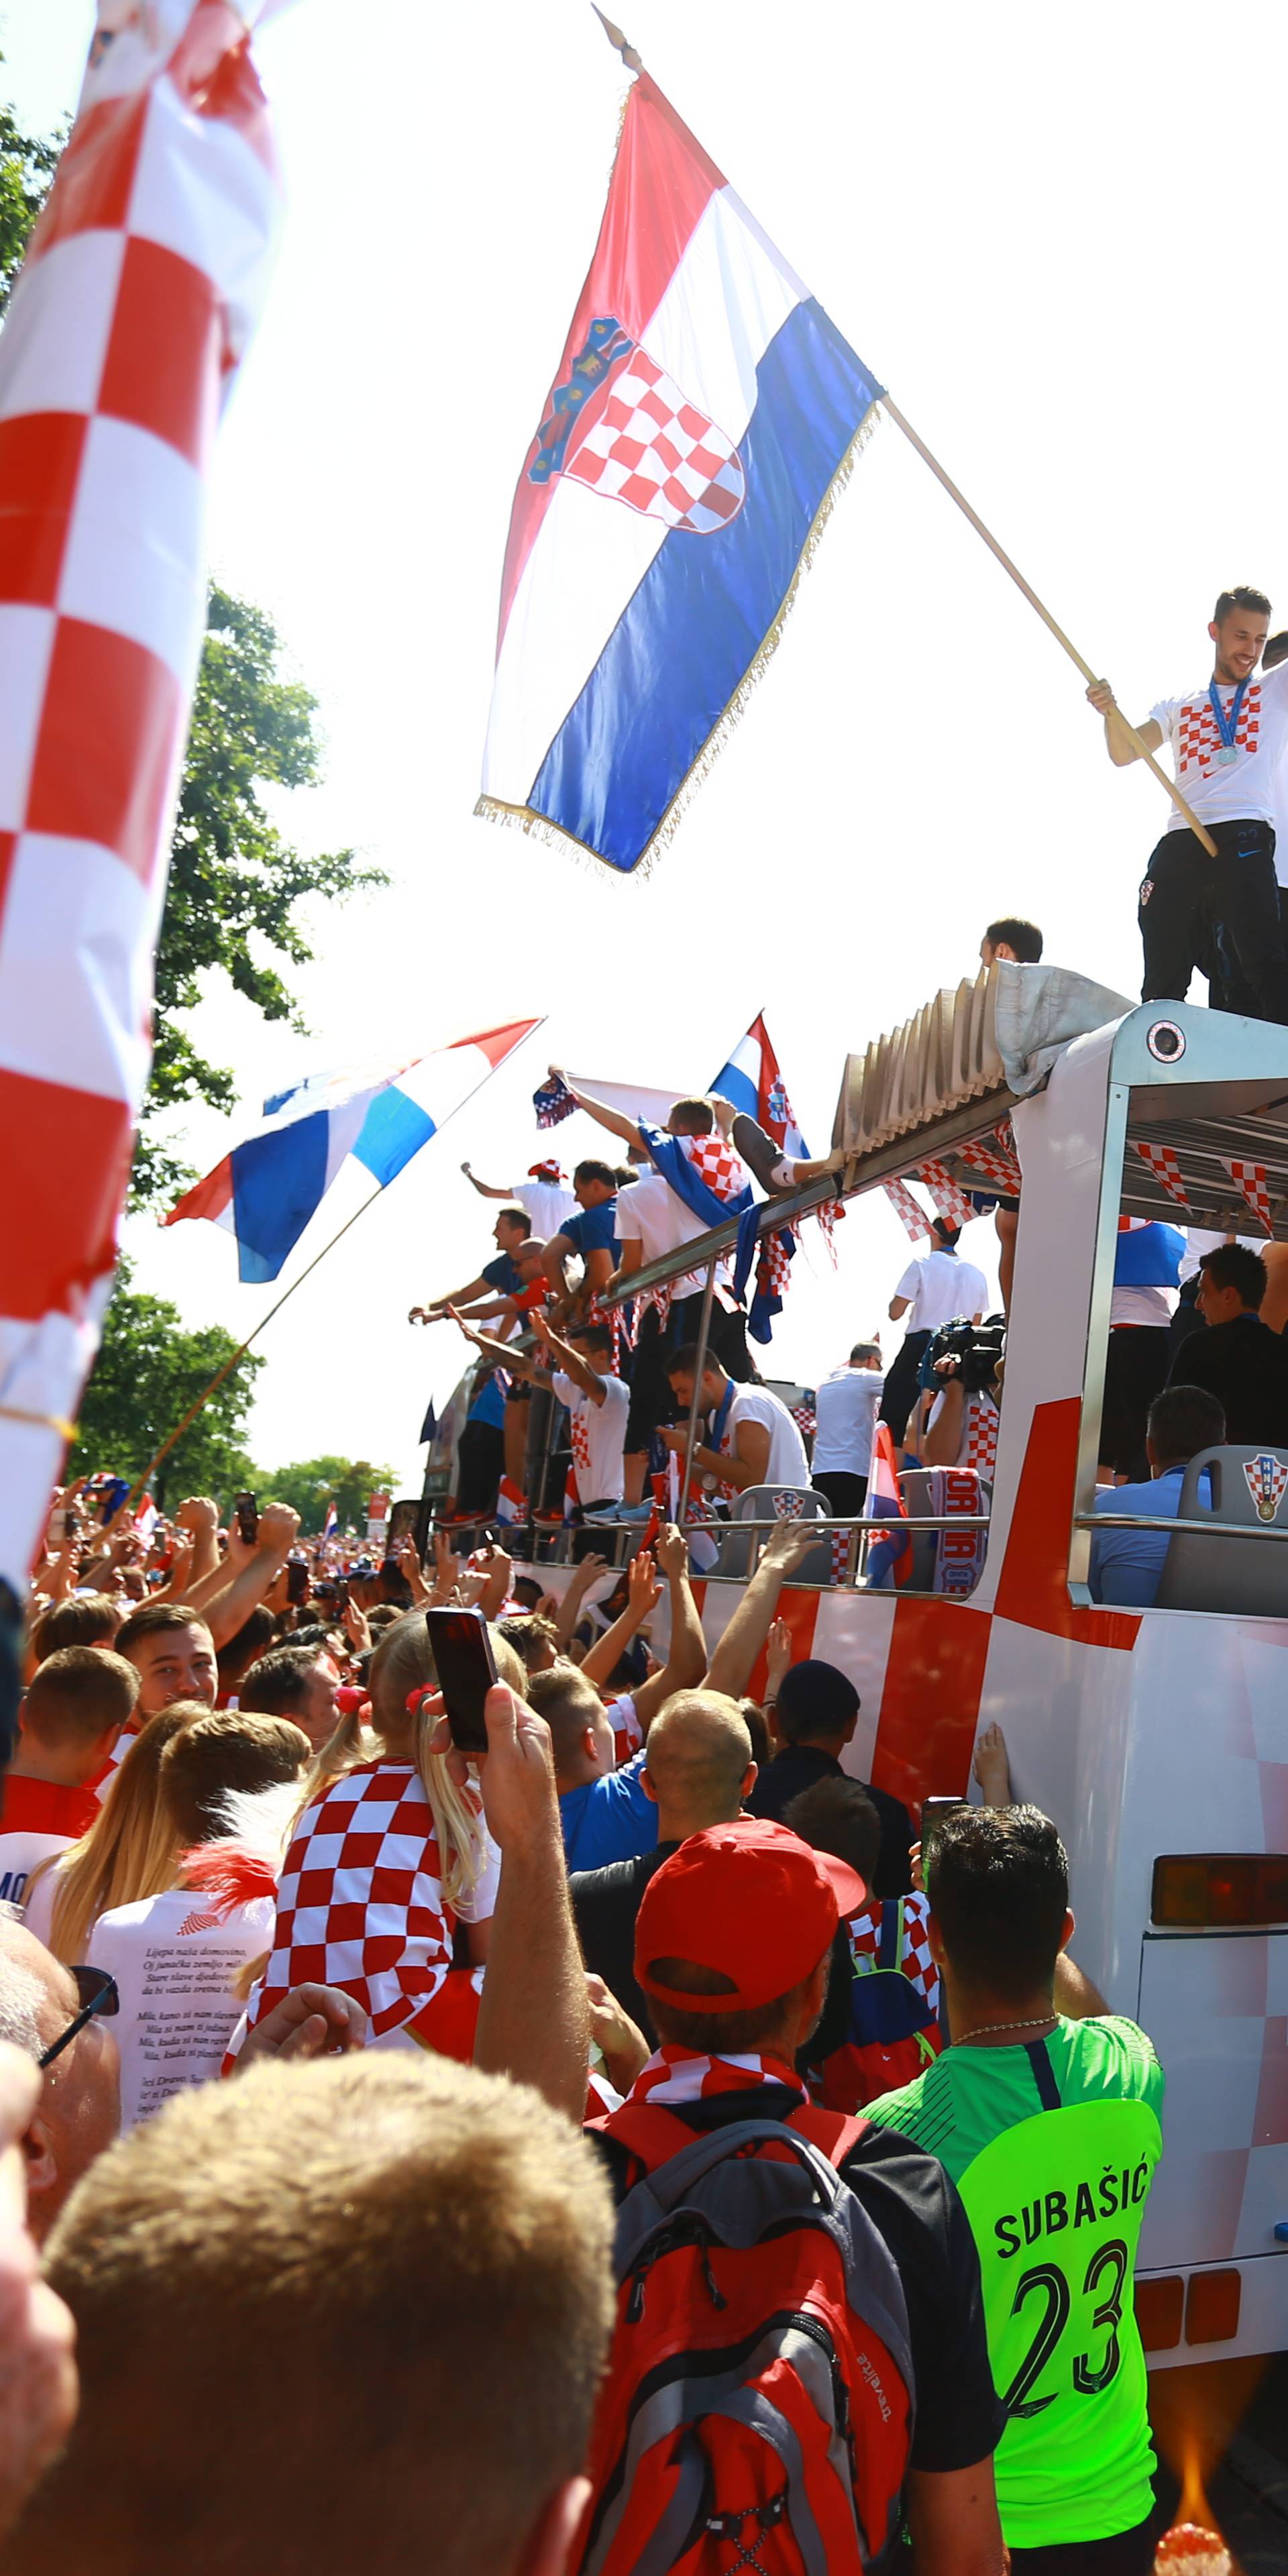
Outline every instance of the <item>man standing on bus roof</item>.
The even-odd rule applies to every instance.
[[[1066,1853],[1053,1824],[1035,1807],[961,1808],[937,1825],[927,1856],[928,1940],[942,1981],[952,2043],[915,2082],[866,2106],[869,2121],[897,2130],[937,2156],[962,2195],[980,2253],[990,2360],[1008,2423],[995,2457],[998,2504],[1014,2576],[1059,2565],[1060,2576],[1147,2576],[1160,2523],[1154,2507],[1144,2354],[1133,2311],[1133,2270],[1144,2205],[1161,2150],[1162,2072],[1148,2038],[1131,2022],[1108,2014],[1102,1998],[1065,1956],[1072,1930]]]
[[[1268,632],[1271,604],[1259,590],[1244,585],[1220,592],[1208,630],[1215,648],[1213,677],[1177,697],[1160,700],[1138,730],[1142,744],[1152,753],[1170,741],[1178,787],[1218,847],[1212,860],[1176,808],[1150,860],[1139,893],[1138,917],[1144,952],[1142,1000],[1185,999],[1193,970],[1202,958],[1215,958],[1218,927],[1262,1018],[1288,1023],[1288,965],[1275,870],[1275,775],[1288,743],[1288,664],[1254,679]],[[1088,700],[1104,718],[1107,750],[1115,766],[1128,766],[1138,758],[1108,682],[1099,680],[1087,689]]]

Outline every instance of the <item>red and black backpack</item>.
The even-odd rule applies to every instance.
[[[720,2576],[737,2569],[768,2576],[861,2576],[897,2531],[914,2414],[906,2307],[896,2266],[882,2236],[837,2168],[861,2137],[865,2123],[804,2106],[789,2123],[751,2118],[698,2135],[670,2110],[644,2105],[611,2115],[610,2144],[645,2167],[619,2207],[615,2257],[619,2299],[610,2362],[587,2465],[593,2488],[573,2564],[585,2576]]]

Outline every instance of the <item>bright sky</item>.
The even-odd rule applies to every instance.
[[[299,977],[307,1040],[220,996],[201,1009],[193,1034],[218,1061],[235,1061],[249,1126],[266,1091],[349,1059],[417,1053],[491,1023],[544,1010],[550,1024],[398,1180],[270,1328],[251,1445],[265,1468],[321,1450],[388,1458],[415,1491],[424,1399],[449,1393],[464,1351],[450,1327],[409,1331],[407,1305],[469,1277],[489,1251],[488,1216],[458,1166],[509,1185],[539,1150],[529,1098],[550,1057],[609,1079],[704,1084],[763,1008],[807,1139],[825,1150],[845,1057],[975,967],[981,928],[997,912],[1036,916],[1052,957],[1131,994],[1140,986],[1134,891],[1167,807],[1147,775],[1112,771],[1074,671],[891,424],[883,422],[838,506],[776,661],[650,882],[629,884],[472,818],[490,686],[498,582],[514,480],[543,405],[597,230],[626,76],[582,0],[444,10],[401,0],[302,0],[259,39],[291,193],[281,266],[218,453],[213,568],[270,613],[322,709],[327,782],[281,816],[302,846],[355,846],[392,876],[390,892],[317,917],[318,963]],[[623,1],[629,35],[685,120],[1134,715],[1211,669],[1205,622],[1224,583],[1256,582],[1288,623],[1288,562],[1272,425],[1288,413],[1288,356],[1262,208],[1281,157],[1288,23],[1281,6],[1034,9],[1029,0],[856,11],[848,2]],[[878,1322],[910,1247],[886,1203],[851,1207],[832,1274],[816,1233],[764,1367],[812,1383]],[[186,1320],[248,1331],[273,1293],[237,1285],[232,1240],[213,1228],[126,1228],[140,1283],[175,1299]],[[73,102],[93,10],[79,0],[9,0],[0,81],[28,124],[49,125]],[[204,1171],[240,1130],[209,1113],[188,1120],[185,1152]],[[299,1269],[355,1204],[339,1184],[295,1256]],[[557,1133],[565,1161],[594,1145],[577,1123]],[[963,1246],[993,1269],[990,1219]]]

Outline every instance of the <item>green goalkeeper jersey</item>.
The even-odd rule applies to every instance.
[[[1162,2071],[1147,2036],[1129,2020],[1108,2017],[1059,2023],[1050,2037],[1012,2048],[949,2047],[917,2080],[867,2106],[866,2118],[900,2131],[940,2160],[961,2192],[980,2255],[990,2359],[1008,2421],[994,2461],[1004,2539],[1015,2548],[1108,2538],[1143,2522],[1153,2505],[1144,2355],[1133,2313],[1134,2261],[1144,2205],[1161,2149]]]

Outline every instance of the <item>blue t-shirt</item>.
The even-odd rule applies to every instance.
[[[523,1284],[518,1268],[510,1256],[503,1254],[484,1266],[480,1275],[502,1296],[512,1296],[519,1292]]]
[[[1153,1607],[1170,1539],[1166,1531],[1109,1529],[1092,1534],[1089,1586],[1093,1599],[1106,1605],[1138,1608]],[[1097,1489],[1094,1510],[1174,1517],[1178,1509],[1185,1468],[1178,1464],[1149,1482]]]
[[[617,1198],[613,1198],[597,1206],[584,1210],[565,1221],[560,1230],[583,1260],[595,1249],[609,1249],[615,1268],[621,1255],[615,1228],[616,1222]]]
[[[491,1374],[468,1408],[467,1420],[471,1423],[484,1424],[499,1429],[504,1427],[504,1395],[496,1376]]]
[[[643,1789],[641,1777],[645,1757],[642,1751],[623,1767],[561,1795],[559,1802],[568,1870],[594,1869],[652,1851],[658,1841],[658,1808]]]

